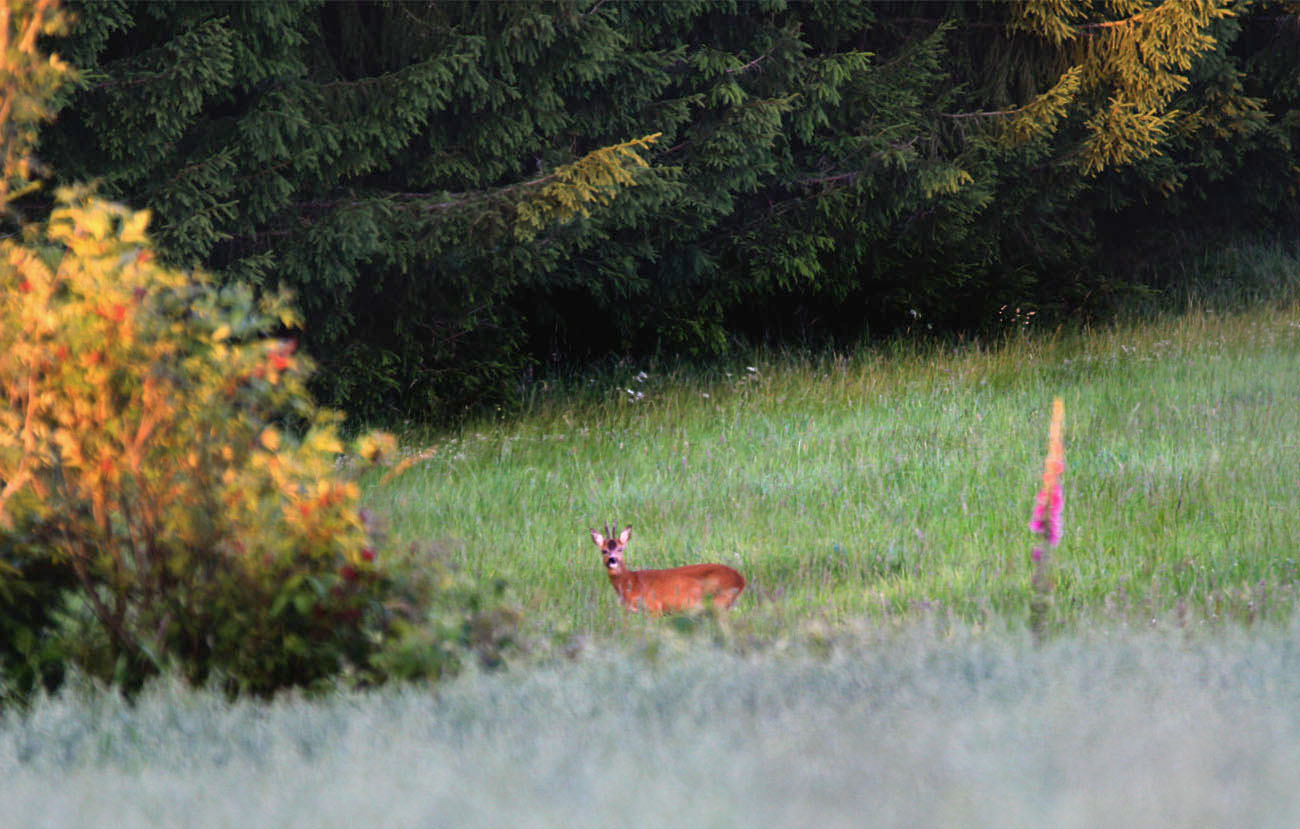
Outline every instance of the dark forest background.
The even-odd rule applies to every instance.
[[[80,72],[38,149],[53,183],[94,180],[103,195],[155,211],[154,237],[170,262],[209,269],[223,280],[292,288],[307,320],[302,343],[318,362],[317,393],[361,420],[446,420],[515,401],[537,377],[621,355],[705,357],[759,344],[841,345],[906,332],[989,334],[1005,305],[1049,319],[1108,312],[1163,278],[1161,266],[1246,237],[1295,242],[1300,220],[1300,8],[1294,3],[1163,2],[889,3],[675,2],[237,3],[116,1],[73,4],[74,30],[48,45]],[[49,209],[39,192],[17,206],[33,216]]]

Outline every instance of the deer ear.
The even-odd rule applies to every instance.
[[[594,529],[590,531],[594,543],[599,547],[603,548],[605,540],[604,536]]]
[[[619,540],[621,544],[627,544],[630,538],[632,527],[628,526],[620,533]]]

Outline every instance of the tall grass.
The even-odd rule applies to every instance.
[[[414,686],[309,701],[288,696],[266,704],[158,685],[130,705],[107,693],[74,693],[38,702],[28,716],[0,715],[0,795],[6,826],[374,826],[537,827],[706,826],[1295,826],[1300,819],[1300,629],[1272,627],[1200,637],[1173,630],[1060,636],[1039,648],[1024,634],[914,626],[893,635],[860,629],[819,655],[800,649],[749,657],[686,640],[673,655],[672,635],[661,635],[659,660],[615,651],[522,672],[463,677],[433,692]]]
[[[628,554],[632,567],[662,567],[712,559],[738,567],[752,584],[731,616],[735,624],[766,637],[812,619],[834,624],[866,614],[891,617],[938,607],[972,621],[1027,611],[1030,537],[1027,531],[1053,397],[1062,396],[1069,412],[1066,535],[1056,554],[1059,619],[1188,613],[1200,618],[1289,613],[1298,579],[1300,426],[1300,305],[1233,313],[1198,310],[1150,322],[1094,330],[1014,334],[995,344],[904,346],[833,357],[777,357],[727,372],[635,375],[586,393],[540,400],[522,421],[480,424],[426,441],[434,454],[388,484],[369,486],[368,499],[401,540],[431,544],[478,574],[509,580],[530,617],[546,634],[610,630],[625,624],[585,529],[613,519],[635,527]]]

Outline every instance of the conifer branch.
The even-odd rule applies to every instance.
[[[963,113],[939,113],[940,117],[957,120],[962,119],[981,117],[995,117],[1013,115],[1023,112],[1026,107],[1018,107],[1010,109],[994,111],[979,111]]]
[[[768,58],[775,47],[774,45],[768,52],[741,66],[725,70],[725,74],[736,74],[746,72]]]
[[[942,23],[943,19],[913,16],[911,17],[893,17],[881,21],[882,23],[899,24],[928,25],[932,26]],[[964,29],[1005,31],[1007,25],[1002,22],[972,21],[962,21],[960,28]]]
[[[1136,24],[1146,18],[1147,13],[1143,12],[1120,20],[1086,24],[1079,24],[1075,28],[1081,31],[1086,30],[1103,29],[1116,28]]]
[[[579,18],[583,19],[599,10],[608,0],[599,0],[591,8],[586,11],[579,14]]]
[[[859,170],[809,178],[799,179],[795,182],[799,185],[807,187],[822,184],[836,184],[842,182],[852,182],[862,175],[864,171]]]
[[[570,188],[576,187],[576,195],[561,194],[558,206],[543,207],[537,217],[531,215],[539,209],[530,206],[525,209],[530,222],[540,221],[540,216],[555,212],[561,220],[572,211],[582,212],[582,202],[607,200],[606,190],[616,185],[632,183],[629,174],[616,172],[629,160],[635,166],[647,166],[633,150],[637,148],[644,149],[659,136],[655,134],[598,150],[549,174],[488,191],[470,191],[453,194],[410,192],[375,193],[371,197],[301,200],[293,202],[295,216],[302,219],[304,213],[332,211],[341,208],[359,208],[387,201],[405,202],[410,208],[426,214],[466,207],[478,203],[500,202],[506,196],[549,186],[564,185]],[[294,230],[287,228],[259,233],[258,237],[276,238],[292,235]],[[593,178],[590,183],[581,180],[584,174]]]
[[[89,86],[93,90],[98,90],[122,88],[127,88],[144,84],[165,78],[166,72],[154,72],[152,73],[144,73],[128,79],[108,79]]]
[[[435,26],[417,16],[404,4],[400,4],[396,7],[412,22],[424,29],[431,32],[444,33],[450,31],[450,28],[445,26]]]

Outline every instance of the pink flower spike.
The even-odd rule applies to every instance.
[[[1029,525],[1030,530],[1043,536],[1049,546],[1056,547],[1062,537],[1064,496],[1062,478],[1065,468],[1063,439],[1064,405],[1060,397],[1053,402],[1053,415],[1049,435],[1049,446],[1043,476],[1043,485],[1037,496],[1033,516]]]

